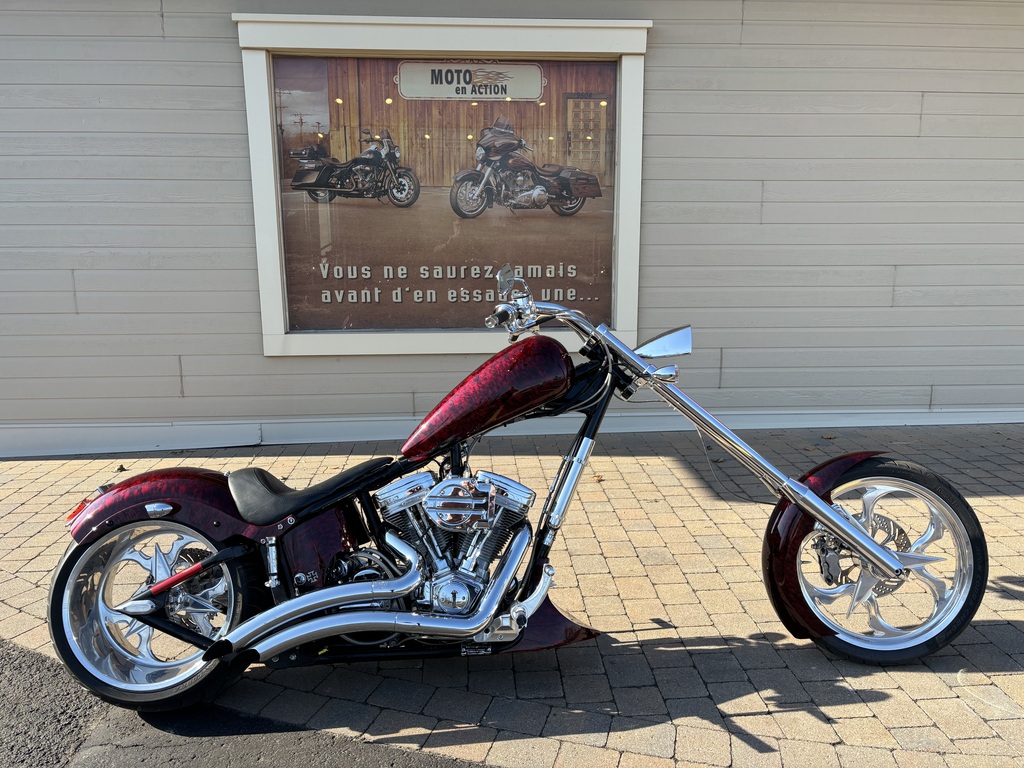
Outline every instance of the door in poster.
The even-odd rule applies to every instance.
[[[568,119],[569,127],[567,134],[567,164],[576,166],[586,171],[597,174],[601,179],[610,180],[608,164],[608,144],[606,140],[608,128],[608,104],[611,94],[567,94],[565,113]]]

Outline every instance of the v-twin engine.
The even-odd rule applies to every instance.
[[[506,173],[503,178],[508,188],[507,202],[511,207],[532,209],[545,207],[548,203],[548,193],[544,186],[536,182],[532,174],[523,172],[518,174]]]
[[[514,197],[512,201],[513,207],[530,208],[542,208],[546,206],[548,201],[548,195],[546,189],[542,186],[538,185],[531,189],[514,193]]]
[[[433,472],[425,471],[395,481],[376,494],[384,519],[399,530],[401,536],[423,556],[427,578],[418,602],[439,613],[460,615],[469,613],[488,584],[491,564],[506,547],[514,529],[524,520],[536,496],[534,492],[513,480],[482,470],[472,477],[451,477],[438,481]]]

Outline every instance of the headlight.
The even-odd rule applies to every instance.
[[[477,162],[481,162],[484,160],[486,153],[484,148],[478,145],[476,148],[475,155]]]
[[[397,159],[401,157],[401,153],[399,148],[395,147],[394,151],[394,155],[396,159]]]

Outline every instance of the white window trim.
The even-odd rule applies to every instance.
[[[237,23],[242,57],[250,152],[264,352],[265,356],[399,354],[493,352],[505,341],[501,334],[483,331],[411,331],[407,330],[288,333],[279,183],[277,176],[271,69],[271,53],[406,57],[566,59],[616,60],[618,64],[616,175],[613,256],[614,265],[613,316],[617,335],[631,345],[636,343],[638,309],[644,58],[651,21],[629,20],[482,19],[232,14]]]

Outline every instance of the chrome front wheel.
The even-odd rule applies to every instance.
[[[981,528],[971,507],[947,482],[921,467],[887,459],[871,459],[842,476],[828,496],[855,517],[878,543],[895,551],[916,555],[913,565],[900,578],[888,578],[874,571],[859,554],[815,523],[805,526],[795,575],[807,610],[828,630],[814,641],[843,657],[873,663],[909,661],[945,646],[965,628],[981,603],[987,577],[987,552]]]
[[[89,689],[111,703],[142,710],[176,709],[210,697],[226,681],[217,668],[227,669],[227,663],[203,661],[201,649],[159,631],[118,609],[144,589],[205,559],[219,548],[197,531],[172,521],[138,521],[112,531],[88,546],[72,546],[59,567],[52,586],[49,607],[51,636],[58,654],[70,671]],[[160,617],[216,642],[240,620],[244,589],[239,569],[227,562],[214,566],[169,590]]]
[[[409,170],[398,170],[395,175],[395,183],[389,186],[387,192],[388,197],[392,204],[400,208],[406,208],[412,206],[418,199],[420,192],[420,183],[415,174]]]
[[[491,190],[485,187],[478,181],[469,179],[454,183],[450,191],[450,204],[454,212],[462,218],[476,218],[484,212],[490,203]]]

